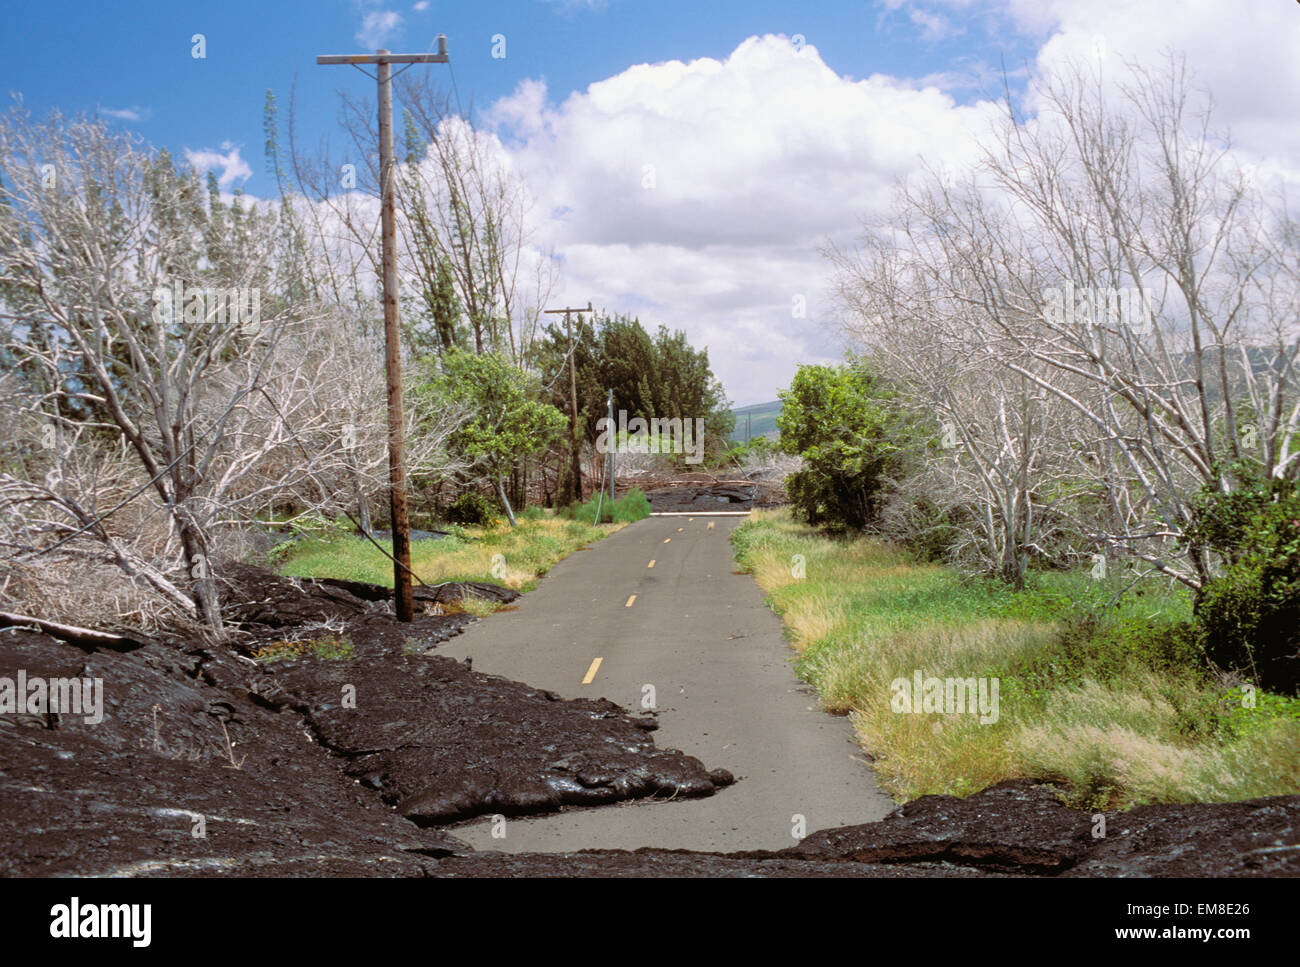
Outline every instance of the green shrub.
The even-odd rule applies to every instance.
[[[1049,686],[1078,685],[1089,679],[1099,682],[1123,684],[1143,671],[1151,671],[1181,679],[1204,677],[1204,663],[1199,632],[1192,622],[1180,620],[1154,622],[1147,618],[1107,615],[1087,607],[1077,607],[1057,618],[1059,629],[1051,645],[1016,667],[1005,669],[1003,673],[1021,680],[1030,693]]]
[[[735,443],[730,449],[721,454],[720,463],[735,463],[742,462],[750,457],[761,459],[772,457],[780,453],[776,441],[765,436],[758,436],[752,438],[748,443],[742,442]]]
[[[595,523],[597,505],[600,504],[600,523],[628,523],[648,517],[652,511],[649,501],[639,489],[633,488],[624,495],[611,503],[606,495],[603,499],[599,494],[584,503],[574,502],[567,506],[558,510],[558,515],[566,519],[588,523]]]
[[[468,526],[489,526],[501,513],[501,509],[496,502],[477,492],[467,492],[458,497],[450,506],[445,514],[450,523]]]
[[[1253,468],[1238,463],[1232,470],[1240,485],[1229,494],[1207,487],[1197,497],[1194,523],[1187,533],[1187,543],[1216,550],[1228,563],[1223,574],[1205,583],[1196,598],[1195,616],[1202,635],[1205,655],[1215,666],[1247,675],[1263,689],[1290,694],[1300,692],[1300,482],[1287,479],[1262,479]]]
[[[1289,722],[1293,727],[1300,726],[1300,697],[1290,697],[1254,690],[1248,692],[1237,686],[1221,697],[1218,716],[1224,736],[1229,739],[1258,734],[1279,721]]]
[[[835,530],[860,531],[876,519],[885,495],[887,478],[897,469],[900,453],[901,424],[880,381],[860,363],[849,366],[804,365],[797,370],[788,390],[779,392],[783,410],[777,418],[782,452],[801,457],[803,468],[787,477],[786,490],[796,515],[809,524]]]
[[[1232,566],[1226,574],[1207,583],[1201,590],[1197,603],[1197,619],[1203,633],[1205,654],[1216,666],[1247,675],[1266,689],[1293,695],[1300,689],[1300,661],[1296,657],[1300,644],[1300,575],[1287,573],[1290,569],[1249,559]]]
[[[964,532],[953,520],[963,512],[959,509],[944,509],[924,497],[910,501],[905,530],[899,535],[907,548],[918,560],[929,563],[941,562],[948,558],[951,550]]]

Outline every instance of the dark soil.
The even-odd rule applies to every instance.
[[[441,827],[482,814],[519,815],[632,800],[712,795],[733,778],[677,751],[657,749],[649,735],[654,723],[631,717],[608,701],[569,700],[438,657],[434,648],[473,620],[457,607],[465,593],[510,600],[515,592],[488,584],[418,589],[423,612],[412,625],[393,621],[384,589],[352,582],[291,580],[251,567],[228,568],[226,593],[242,633],[227,646],[147,637],[130,650],[91,650],[24,629],[0,630],[0,676],[102,678],[104,717],[97,725],[71,714],[0,713],[0,875],[521,876],[1211,876],[1300,875],[1300,795],[1226,804],[1155,806],[1106,815],[1106,837],[1094,838],[1094,816],[1064,807],[1050,787],[1027,782],[1004,783],[966,799],[934,795],[909,803],[880,823],[821,831],[780,852],[724,854],[653,850],[511,855],[473,851]],[[351,658],[304,657],[265,664],[249,656],[276,643],[330,637],[352,643]],[[743,781],[722,795],[744,795]]]

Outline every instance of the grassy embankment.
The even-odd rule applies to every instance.
[[[427,584],[451,581],[475,581],[492,583],[527,592],[559,560],[649,514],[649,505],[640,491],[633,491],[616,501],[612,523],[593,524],[595,501],[555,513],[532,507],[518,515],[519,525],[513,529],[500,520],[483,527],[451,526],[453,536],[432,540],[411,543],[412,571]],[[300,577],[325,577],[367,582],[392,587],[392,562],[364,537],[347,535],[293,542],[277,565],[283,574]],[[496,604],[471,597],[464,602],[465,609],[481,615],[496,610]],[[607,500],[600,516],[607,520]],[[390,552],[392,542],[379,541]]]
[[[1034,574],[1026,591],[966,579],[949,567],[915,562],[905,552],[873,540],[839,541],[820,535],[781,512],[758,512],[733,535],[738,562],[757,579],[792,637],[797,672],[818,690],[828,710],[849,715],[884,787],[901,801],[932,793],[969,794],[1006,778],[1050,778],[1065,787],[1071,804],[1092,808],[1122,808],[1150,802],[1221,801],[1300,792],[1300,700],[1256,692],[1253,702],[1203,668],[1186,626],[1191,610],[1187,592],[1153,580],[1111,606],[1121,578],[1092,582],[1089,572]],[[917,669],[925,676],[998,679],[998,721],[980,726],[977,715],[892,712],[891,681],[912,678]],[[799,578],[796,555],[802,555],[804,576]]]

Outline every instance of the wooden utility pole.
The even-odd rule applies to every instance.
[[[317,65],[377,65],[379,149],[381,201],[382,267],[388,416],[391,524],[393,543],[395,610],[398,621],[413,621],[414,611],[410,561],[409,526],[406,486],[406,457],[403,396],[401,369],[394,188],[395,165],[393,143],[391,86],[392,64],[445,63],[449,62],[445,35],[438,35],[436,54],[393,54],[383,48],[370,55],[321,55],[316,58]]]
[[[582,501],[582,486],[578,440],[578,415],[576,389],[575,356],[570,316],[571,312],[584,312],[581,308],[566,307],[558,309],[544,310],[545,314],[564,313],[568,343],[571,408],[571,442],[570,471],[572,491],[571,498]],[[585,311],[590,314],[594,312],[590,300]]]

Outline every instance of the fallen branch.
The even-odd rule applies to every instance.
[[[104,646],[119,651],[129,651],[147,644],[149,639],[142,636],[128,636],[54,622],[32,616],[0,611],[0,628],[32,626],[54,637],[80,645],[96,647]]]

